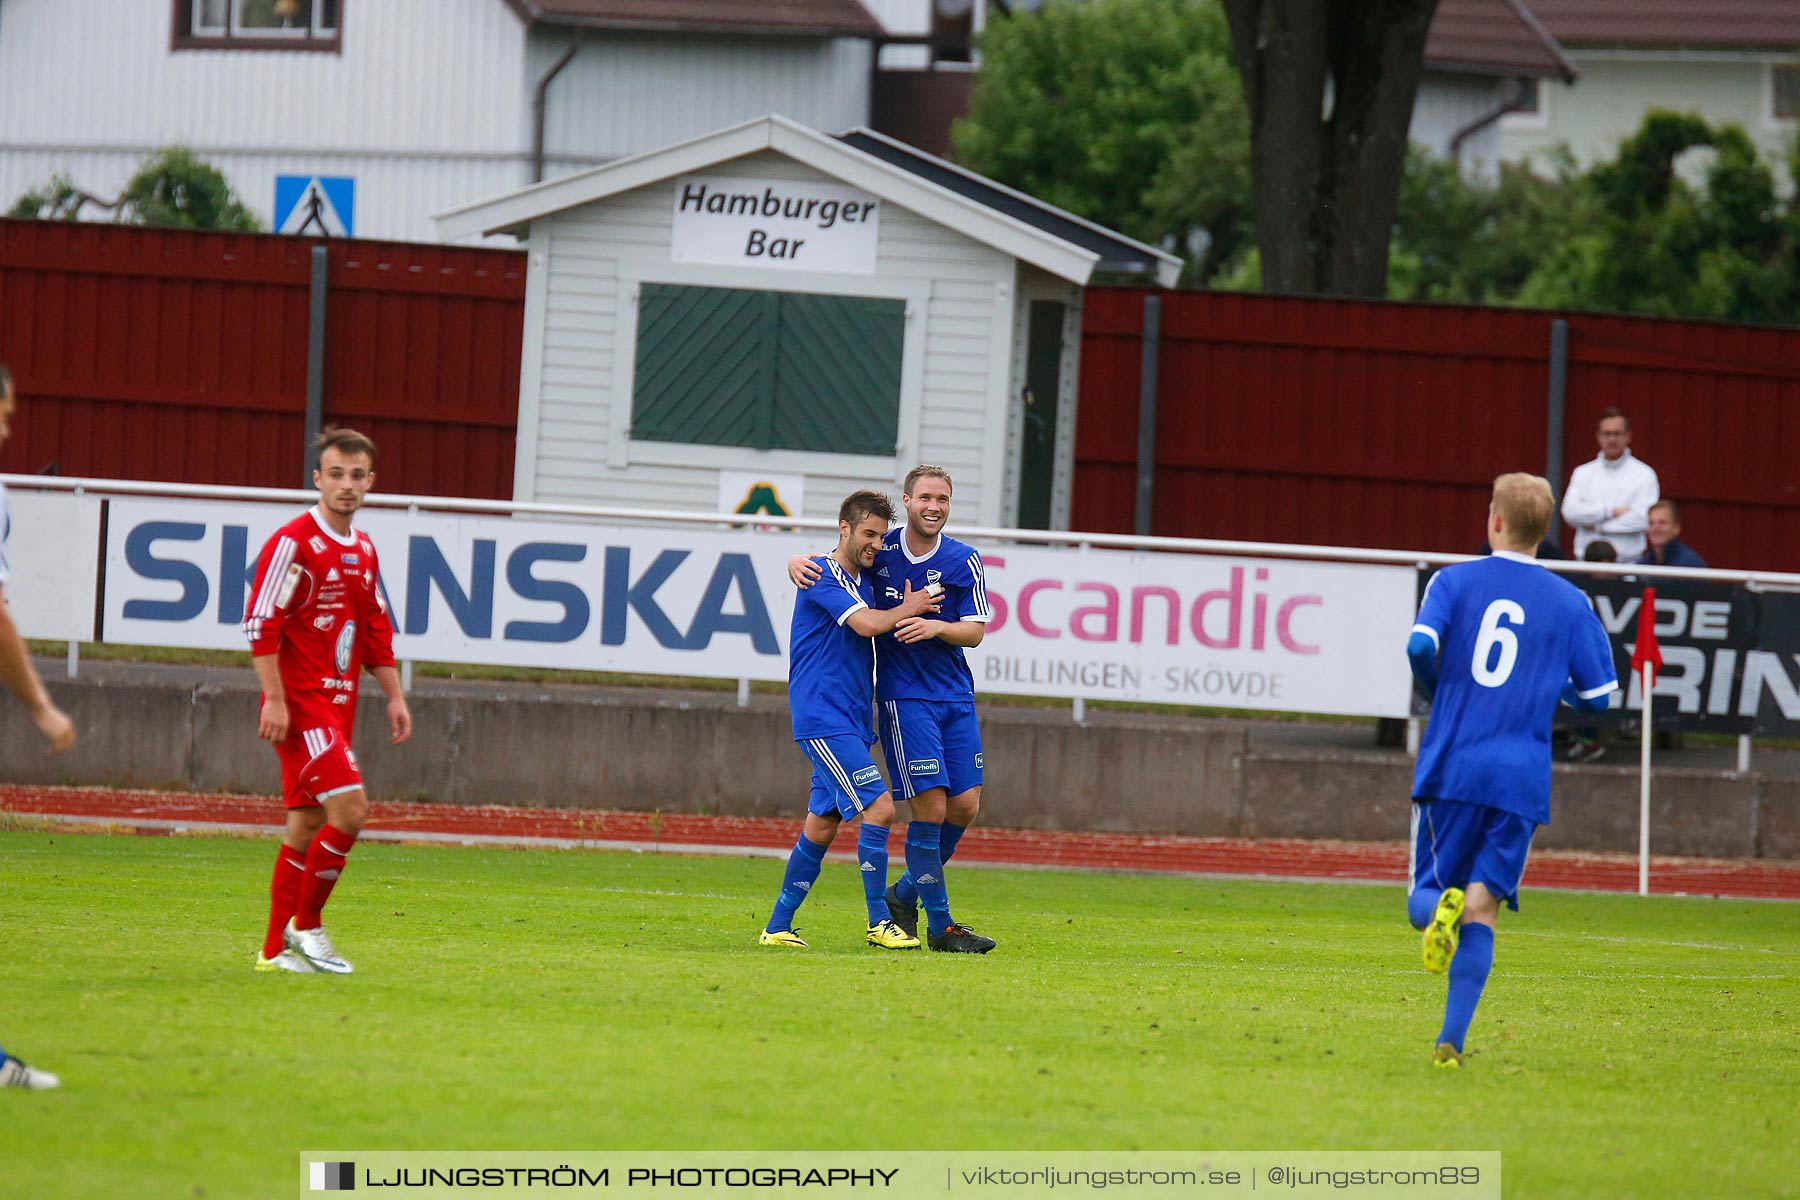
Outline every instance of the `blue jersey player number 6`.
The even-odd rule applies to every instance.
[[[1497,478],[1487,521],[1493,556],[1444,568],[1429,581],[1407,648],[1413,672],[1433,704],[1415,771],[1408,911],[1413,925],[1422,930],[1422,956],[1427,970],[1450,974],[1444,1021],[1432,1059],[1439,1066],[1462,1066],[1464,1039],[1492,963],[1493,932],[1501,902],[1518,908],[1518,892],[1534,830],[1550,820],[1550,740],[1555,709],[1561,701],[1595,712],[1605,708],[1617,686],[1607,635],[1582,592],[1535,561],[1533,554],[1548,528],[1554,505],[1547,480],[1522,473]]]

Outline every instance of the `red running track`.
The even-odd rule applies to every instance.
[[[1035,831],[976,826],[959,845],[957,860],[995,865],[1403,883],[1408,858],[1404,843],[1366,843]],[[796,835],[796,820],[493,806],[468,807],[389,801],[373,803],[367,838],[501,844],[579,844],[673,851],[786,853]],[[274,830],[282,821],[278,802],[270,797],[83,788],[0,785],[0,811],[104,829],[161,835],[179,831]],[[1800,900],[1800,862],[1653,857],[1650,888],[1655,893]],[[1631,892],[1637,889],[1638,860],[1632,855],[1541,851],[1533,854],[1528,876],[1531,887]]]

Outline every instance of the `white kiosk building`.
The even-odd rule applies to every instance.
[[[1097,274],[1171,286],[1181,267],[1176,259],[866,129],[833,137],[775,115],[437,215],[446,240],[510,233],[529,242],[515,493],[516,500],[733,511],[772,495],[787,513],[831,517],[846,492],[871,485],[894,487],[918,461],[941,464],[955,476],[958,520],[966,524],[1067,528],[1072,475],[1082,288]]]

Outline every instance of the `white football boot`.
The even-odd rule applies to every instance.
[[[53,1089],[60,1086],[60,1078],[50,1072],[29,1067],[18,1059],[7,1056],[0,1059],[0,1087],[20,1087],[37,1090]]]
[[[343,974],[352,973],[353,968],[335,949],[323,925],[307,930],[298,930],[291,917],[284,931],[284,940],[287,947],[304,958],[315,970],[326,973]]]

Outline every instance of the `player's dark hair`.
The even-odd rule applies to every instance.
[[[0,395],[11,389],[14,385],[14,380],[11,370],[4,364],[0,364]]]
[[[1596,425],[1612,418],[1618,418],[1624,421],[1628,432],[1631,428],[1630,419],[1622,409],[1616,406],[1612,406],[1602,411],[1596,421]]]
[[[1616,562],[1618,558],[1616,549],[1611,542],[1603,540],[1597,540],[1590,543],[1583,554],[1583,560],[1589,562]]]
[[[366,455],[373,467],[376,457],[376,448],[372,439],[356,430],[326,425],[315,438],[314,448],[322,454],[326,449],[335,449],[345,456]]]
[[[1681,526],[1680,512],[1678,506],[1673,500],[1661,499],[1649,506],[1649,512],[1661,508],[1667,510],[1671,524],[1677,527]]]
[[[953,492],[954,485],[950,475],[943,467],[929,464],[919,464],[909,471],[904,480],[903,487],[903,493],[910,496],[913,492],[914,485],[918,479],[926,477],[941,477]]]
[[[853,528],[872,517],[877,517],[889,524],[894,520],[893,508],[887,496],[874,490],[864,489],[851,493],[840,506],[839,523],[847,523]]]

